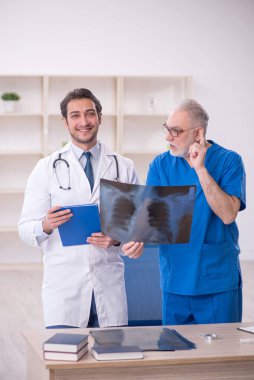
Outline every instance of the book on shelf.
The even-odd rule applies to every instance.
[[[238,327],[238,331],[239,330],[247,332],[252,333],[254,334],[254,325],[252,326],[248,326],[246,327],[242,326]]]
[[[44,351],[44,359],[47,360],[54,360],[73,361],[77,361],[83,357],[88,351],[88,344],[87,344],[81,348],[78,352],[70,352],[50,351]]]
[[[63,353],[78,353],[82,347],[83,348],[88,342],[88,335],[83,334],[61,333],[56,333],[50,338],[46,340],[43,344],[43,350],[48,352],[48,351]]]
[[[100,345],[96,345],[91,348],[91,352],[94,357],[97,361],[108,360],[128,360],[143,359],[144,357],[142,350],[137,346],[118,346]]]
[[[85,204],[79,205],[65,206],[60,209],[63,210],[70,209],[73,215],[68,221],[58,227],[59,234],[62,242],[62,246],[70,246],[88,244],[86,240],[92,233],[97,232],[101,232],[101,227],[100,220],[99,209],[97,204]]]

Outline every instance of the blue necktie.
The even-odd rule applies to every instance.
[[[92,167],[90,159],[91,157],[91,152],[85,152],[84,151],[83,156],[84,154],[87,160],[86,165],[84,170],[90,184],[91,192],[92,192],[94,185],[94,179]]]

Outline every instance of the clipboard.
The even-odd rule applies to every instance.
[[[71,246],[89,244],[86,240],[92,233],[97,232],[101,232],[101,225],[100,220],[99,209],[97,204],[85,204],[81,205],[64,206],[60,209],[63,210],[70,209],[73,215],[70,220],[59,226],[58,229],[61,241],[63,246]]]

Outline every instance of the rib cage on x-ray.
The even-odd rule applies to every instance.
[[[189,241],[192,217],[195,195],[195,186],[185,186],[171,187],[132,185],[102,179],[101,182],[101,221],[103,233],[121,242],[136,241],[142,241],[146,243],[165,244],[174,243],[186,243]]]
[[[117,197],[113,206],[112,211],[111,218],[112,226],[117,226],[121,225],[121,229],[128,231],[130,221],[135,213],[136,209],[135,204],[132,198],[133,197],[121,196]]]

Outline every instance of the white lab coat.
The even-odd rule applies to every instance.
[[[116,164],[113,155],[115,154],[118,160],[120,181],[127,183],[139,183],[132,161],[109,150],[105,145],[101,143],[101,154],[92,194],[90,190],[90,186],[86,176],[69,143],[62,149],[39,161],[32,172],[28,180],[22,213],[19,223],[19,233],[22,240],[29,245],[42,247],[44,254],[43,260],[44,264],[44,271],[42,293],[45,325],[66,325],[86,327],[88,323],[92,293],[94,291],[99,322],[101,327],[126,325],[128,321],[127,314],[127,307],[124,278],[124,265],[122,259],[119,255],[120,247],[113,247],[103,249],[90,245],[63,247],[60,240],[58,230],[54,230],[51,234],[38,238],[38,229],[42,232],[42,225],[41,221],[50,207],[57,205],[63,206],[76,204],[99,203],[99,186],[100,178],[112,180],[116,178]],[[52,163],[59,157],[60,152],[70,165],[70,182],[71,190],[64,190],[60,189]],[[65,187],[68,183],[69,175],[66,165],[61,162],[57,171],[60,184]]]

